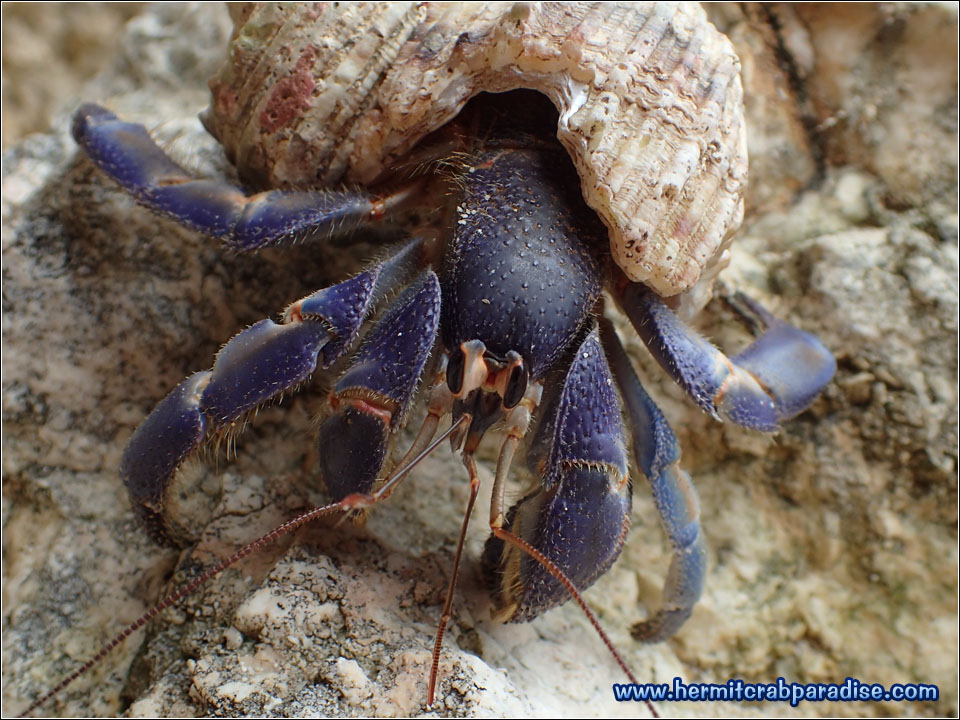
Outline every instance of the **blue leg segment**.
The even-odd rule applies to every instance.
[[[673,550],[673,557],[664,587],[662,608],[649,620],[635,624],[631,631],[635,639],[647,642],[660,642],[675,634],[690,615],[702,592],[706,568],[706,550],[699,522],[699,499],[688,474],[679,467],[680,453],[675,435],[661,412],[639,382],[612,326],[605,320],[601,320],[601,334],[613,374],[621,391],[631,425],[635,461],[650,483],[655,503]]]
[[[219,351],[212,369],[193,374],[174,389],[138,427],[124,451],[120,467],[132,504],[151,535],[159,544],[177,545],[180,541],[164,513],[176,473],[185,459],[199,449],[207,437],[237,428],[248,413],[304,382],[318,367],[327,368],[339,359],[358,337],[361,325],[378,297],[384,295],[409,269],[419,248],[413,242],[390,259],[340,284],[317,292],[290,306],[280,325],[267,318],[239,333]]]
[[[815,337],[775,318],[753,301],[743,300],[763,334],[739,355],[729,358],[679,320],[658,296],[641,284],[626,284],[619,294],[621,306],[654,357],[684,390],[690,394],[703,409],[718,420],[725,419],[748,428],[766,432],[776,432],[783,421],[805,410],[830,380],[835,372],[835,360],[827,348]]]
[[[73,136],[96,165],[115,180],[140,203],[193,229],[221,240],[230,249],[243,252],[314,234],[329,234],[345,225],[351,227],[381,216],[385,210],[384,202],[363,191],[272,191],[248,196],[240,189],[219,181],[197,179],[168,157],[156,144],[142,125],[124,122],[108,110],[93,104],[83,104],[73,117]]]
[[[391,435],[400,428],[436,339],[440,313],[440,283],[435,273],[427,271],[397,300],[366,337],[354,361],[337,383],[331,394],[331,413],[319,428],[320,476],[332,500],[338,501],[354,493],[368,494],[376,490],[378,477],[385,461]]]
[[[503,528],[525,540],[556,564],[578,589],[586,589],[611,566],[620,553],[629,525],[631,498],[624,432],[617,398],[596,329],[591,332],[577,350],[560,393],[546,407],[547,419],[540,425],[527,460],[538,472],[539,486],[509,510]],[[487,542],[483,559],[501,619],[517,622],[527,621],[570,598],[569,593],[540,563],[513,545],[491,535]]]

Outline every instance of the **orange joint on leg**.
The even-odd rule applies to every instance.
[[[726,368],[728,373],[713,396],[712,400],[715,408],[722,414],[725,398],[729,391],[735,387],[746,388],[758,397],[766,396],[772,399],[772,394],[766,386],[751,372],[735,365],[727,358],[723,356],[722,361]]]
[[[285,311],[282,320],[282,324],[288,324],[292,322],[302,322],[303,318],[301,310],[303,301],[299,300],[288,307]]]
[[[386,203],[383,199],[379,199],[372,202],[372,207],[369,214],[370,219],[374,221],[382,219],[386,212]]]
[[[334,389],[329,393],[328,400],[329,405],[332,410],[338,410],[342,402],[360,411],[378,418],[389,427],[395,413],[399,408],[395,402],[386,397],[378,395],[370,391],[357,388],[350,388],[337,393]]]
[[[350,397],[342,399],[351,406],[363,412],[380,418],[385,425],[389,426],[392,420],[393,413],[385,407],[374,404],[360,398]]]

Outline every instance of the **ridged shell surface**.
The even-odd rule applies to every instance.
[[[728,39],[707,22],[700,6],[687,3],[360,3],[272,4],[251,3],[232,7],[236,24],[227,64],[211,82],[213,103],[203,119],[245,176],[264,185],[301,187],[345,182],[370,183],[397,162],[419,140],[451,119],[474,94],[528,88],[545,93],[561,113],[557,134],[577,166],[585,199],[610,229],[612,255],[626,275],[667,297],[690,289],[742,220],[747,161],[739,62]]]

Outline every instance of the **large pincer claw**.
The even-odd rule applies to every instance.
[[[503,530],[522,539],[556,565],[577,589],[586,589],[608,570],[620,553],[629,527],[631,496],[624,434],[619,404],[597,331],[592,331],[578,348],[559,395],[551,400],[545,410],[546,418],[538,429],[528,454],[528,463],[539,479],[538,485],[507,512]],[[515,622],[527,621],[570,598],[570,593],[538,560],[495,534],[488,539],[484,554],[484,565],[493,586],[498,618]]]

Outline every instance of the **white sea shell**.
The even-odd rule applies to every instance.
[[[747,161],[738,60],[729,41],[710,24],[699,6],[688,3],[365,3],[271,4],[252,3],[232,7],[236,25],[228,62],[211,84],[214,99],[204,121],[246,177],[271,186],[331,185],[340,182],[370,183],[422,138],[451,119],[474,94],[526,88],[547,94],[561,114],[557,134],[577,166],[586,200],[610,229],[612,254],[626,275],[668,297],[691,289],[742,221]]]

